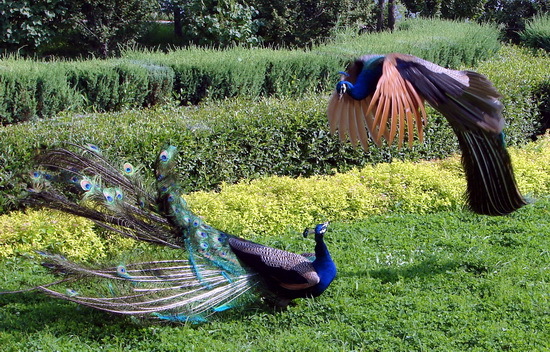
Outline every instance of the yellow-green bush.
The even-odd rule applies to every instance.
[[[276,236],[288,232],[295,232],[319,222],[328,221],[350,221],[388,212],[414,213],[419,214],[458,210],[464,206],[463,194],[465,189],[465,181],[459,155],[435,161],[383,163],[329,176],[316,176],[307,178],[271,177],[243,181],[236,184],[223,184],[219,193],[201,191],[189,194],[185,197],[193,210],[213,226],[232,234],[248,237],[256,234]],[[57,212],[42,210],[43,211],[14,212],[0,217],[0,258],[31,253],[35,250],[45,250],[63,253],[72,259],[95,260],[131,247],[134,241],[129,239],[106,238],[97,234],[89,221]],[[529,198],[550,195],[550,134],[522,148],[509,148],[519,188]]]
[[[465,204],[463,197],[466,185],[459,155],[442,160],[418,162],[395,162],[370,166],[331,176],[318,176],[309,178],[269,177],[239,183],[233,185],[223,184],[220,193],[196,192],[185,196],[194,211],[203,216],[208,223],[227,232],[246,236],[253,234],[275,235],[290,231],[298,231],[304,227],[327,220],[338,221],[353,220],[390,211],[424,214],[439,211],[457,210]],[[509,148],[519,188],[528,198],[550,195],[550,137],[546,137],[523,148]]]
[[[16,255],[26,255],[33,256],[37,250],[61,253],[71,259],[91,261],[103,258],[108,254],[128,247],[133,241],[128,239],[112,238],[102,239],[95,230],[91,221],[78,217],[55,211],[45,210],[29,210],[25,212],[19,211],[0,216],[0,259]]]

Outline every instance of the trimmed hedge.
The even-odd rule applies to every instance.
[[[239,96],[254,98],[270,96],[295,97],[307,93],[329,92],[337,79],[337,72],[342,70],[352,57],[375,52],[384,53],[395,51],[410,53],[449,67],[474,64],[493,55],[499,46],[497,29],[490,26],[439,20],[411,20],[401,23],[401,29],[391,33],[378,33],[358,36],[353,34],[338,37],[335,41],[306,51],[300,50],[247,49],[238,47],[226,50],[192,48],[164,53],[159,52],[131,51],[124,53],[122,59],[77,61],[73,62],[40,62],[11,58],[0,60],[0,125],[29,120],[36,117],[50,117],[63,110],[116,111],[126,108],[149,106],[172,97],[182,104],[195,104],[206,99],[215,100]]]
[[[365,35],[358,34],[356,31],[348,30],[339,33],[334,41],[319,46],[316,50],[338,56],[346,55],[348,59],[367,54],[384,54],[395,52],[411,54],[446,67],[457,69],[464,66],[474,66],[480,61],[488,59],[500,49],[499,32],[495,26],[486,24],[482,25],[472,22],[466,22],[432,19],[410,19],[398,23],[397,30],[393,32],[382,32]]]
[[[181,149],[180,174],[185,175],[184,186],[187,191],[216,189],[222,182],[234,183],[242,179],[252,179],[268,175],[307,176],[346,171],[354,167],[394,160],[412,160],[441,158],[458,151],[456,138],[444,119],[430,110],[425,143],[398,151],[394,148],[372,148],[368,154],[341,143],[334,137],[329,136],[326,115],[327,96],[316,95],[295,99],[290,98],[257,100],[237,99],[195,107],[179,108],[167,106],[159,109],[102,114],[76,115],[70,114],[54,119],[0,127],[0,199],[0,213],[16,207],[25,187],[25,173],[31,169],[33,153],[43,147],[50,147],[61,141],[80,143],[92,142],[103,147],[109,146],[111,154],[131,157],[133,163],[144,163],[149,167],[163,143],[172,143]],[[495,60],[482,63],[478,71],[489,76],[504,95],[506,126],[506,142],[510,145],[521,145],[537,131],[538,106],[548,101],[548,77],[543,73],[550,62],[549,56],[533,56],[521,49],[504,47]],[[537,96],[547,100],[537,100],[535,92],[546,92]]]
[[[529,47],[536,49],[542,49],[546,51],[546,52],[550,52],[550,14],[536,16],[530,21],[526,23],[526,27],[520,34],[520,38],[523,44]]]
[[[70,110],[117,111],[125,108],[155,105],[169,99],[172,94],[174,72],[169,68],[133,60],[94,60],[74,62],[39,62],[10,58],[0,61],[0,124],[8,124],[40,118],[52,117],[61,111]]]
[[[312,224],[328,221],[354,221],[371,216],[394,212],[421,214],[460,210],[465,204],[463,197],[466,186],[459,155],[441,160],[412,162],[398,162],[370,165],[344,173],[338,173],[332,176],[318,176],[306,178],[271,177],[244,181],[233,185],[223,184],[220,192],[194,192],[185,197],[193,210],[204,218],[207,223],[228,232],[246,236],[261,235],[275,236],[288,231],[298,232],[304,224]],[[521,148],[509,148],[519,188],[525,196],[532,201],[539,197],[550,196],[550,134]]]
[[[360,219],[389,212],[424,214],[448,211],[459,211],[464,205],[463,194],[466,187],[459,156],[455,156],[446,159],[414,163],[408,162],[399,162],[370,165],[330,176],[319,176],[294,178],[273,176],[252,180],[247,180],[231,185],[224,183],[220,192],[194,192],[184,196],[190,207],[209,224],[227,232],[249,238],[256,236],[280,236],[285,233],[295,233],[301,231],[305,226],[326,221],[356,221]],[[39,211],[15,212],[0,216],[0,259],[32,254],[37,249],[60,252],[75,260],[94,261],[132,247],[135,243],[132,239],[105,236],[94,231],[92,222],[76,217],[45,209]],[[529,198],[549,197],[550,193],[550,134],[521,148],[509,148],[520,190]]]

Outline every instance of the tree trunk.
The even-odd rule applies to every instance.
[[[384,6],[385,0],[378,0],[378,12],[377,24],[376,29],[378,32],[383,30],[384,28]]]
[[[395,24],[395,12],[394,14],[395,8],[395,0],[388,0],[388,28],[393,32]]]
[[[173,10],[174,20],[174,32],[175,36],[181,38],[183,37],[182,22],[182,11],[180,7],[176,6],[175,5]]]

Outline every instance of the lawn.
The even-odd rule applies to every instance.
[[[154,321],[143,321],[99,312],[38,294],[0,295],[0,344],[2,351],[179,351],[398,351],[427,350],[450,351],[464,350],[475,351],[541,351],[550,349],[550,303],[548,285],[550,281],[550,198],[541,198],[507,217],[484,217],[465,212],[445,212],[423,215],[397,213],[373,216],[361,221],[332,223],[326,238],[339,270],[337,278],[324,295],[314,300],[299,300],[285,311],[277,311],[259,303],[212,317],[210,322],[202,324],[167,324]],[[42,276],[36,264],[21,257],[0,262],[0,279],[8,289],[14,289],[24,281]],[[289,233],[279,238],[267,237],[256,241],[298,252],[311,250],[314,242],[302,239],[299,233]]]

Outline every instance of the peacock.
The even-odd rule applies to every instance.
[[[255,301],[264,301],[278,307],[286,307],[293,299],[316,297],[322,294],[336,277],[336,267],[323,239],[329,222],[304,230],[303,237],[314,234],[316,252],[301,255],[262,245],[218,230],[208,225],[188,207],[174,171],[177,148],[169,145],[161,151],[155,166],[155,177],[148,181],[141,169],[127,162],[116,163],[108,160],[96,145],[69,145],[40,153],[37,159],[37,169],[31,173],[32,186],[26,201],[30,206],[51,208],[89,219],[100,227],[122,235],[182,252],[173,259],[126,262],[111,267],[95,268],[71,262],[61,255],[43,252],[44,266],[62,276],[60,280],[32,288],[50,295],[107,312],[150,317],[179,322],[203,322],[212,314]]]
[[[526,202],[517,187],[510,158],[504,140],[501,96],[486,77],[476,72],[451,70],[411,55],[392,53],[385,55],[365,55],[350,63],[346,71],[341,73],[341,79],[330,99],[327,111],[331,131],[334,135],[337,129],[341,141],[349,140],[355,147],[359,143],[367,152],[369,136],[376,145],[380,146],[382,137],[391,145],[396,138],[400,149],[406,139],[412,147],[416,127],[418,139],[423,142],[423,131],[426,121],[425,100],[447,119],[458,139],[462,154],[462,164],[465,171],[467,186],[466,197],[469,208],[475,213],[487,215],[506,215],[522,207]]]

